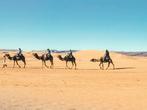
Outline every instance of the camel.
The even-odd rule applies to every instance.
[[[63,57],[60,55],[58,55],[59,60],[67,62],[66,63],[66,68],[71,69],[75,66],[75,70],[76,69],[76,65],[77,66],[75,57],[73,55],[71,58],[68,56]],[[68,66],[68,62],[71,62],[72,64],[72,68],[69,68]]]
[[[10,54],[5,54],[4,57],[6,57],[10,60],[13,60],[14,61],[13,68],[15,67],[15,62],[17,64],[20,69],[21,67],[18,63],[18,61],[22,61],[24,64],[24,69],[26,65],[26,61],[24,55],[22,54],[18,56],[19,55],[16,55],[12,57],[11,58]]]
[[[51,55],[44,54],[40,56],[36,53],[33,53],[33,56],[37,59],[42,61],[42,69],[44,64],[45,66],[45,67],[49,68],[49,66],[47,66],[46,61],[50,60],[51,64],[50,68],[53,68],[54,65],[53,60],[53,56]]]
[[[100,65],[100,69],[104,69],[104,63],[108,63],[108,65],[106,69],[107,70],[110,66],[111,63],[113,65],[113,69],[115,69],[115,66],[111,58],[104,60],[104,58],[102,57],[99,59],[92,59],[89,61],[94,62],[100,62],[99,67]],[[102,65],[102,66],[101,67],[101,65]]]

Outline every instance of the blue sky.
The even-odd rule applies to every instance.
[[[101,50],[106,49],[124,51],[147,51],[147,1],[145,0],[0,0],[0,48],[4,48],[9,49],[11,48],[16,49],[20,47],[25,50],[42,49],[50,48],[53,49],[96,49]]]

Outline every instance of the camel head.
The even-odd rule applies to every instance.
[[[14,60],[13,59],[10,55],[11,54],[6,53],[8,54],[6,54],[2,57],[6,57],[10,60]]]
[[[10,57],[10,53],[9,55],[8,53],[3,56],[4,57]]]
[[[36,53],[32,53],[33,56],[36,56],[38,54]]]
[[[61,55],[56,56],[60,59],[59,60],[63,61],[64,59],[64,57],[63,59]]]
[[[32,55],[36,58],[40,60],[41,59],[38,55],[37,53],[33,53]]]
[[[99,60],[98,59],[94,59],[94,58],[89,61],[94,62],[99,62]]]

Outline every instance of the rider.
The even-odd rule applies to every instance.
[[[47,54],[45,55],[50,56],[51,54],[51,50],[49,49],[47,49]]]
[[[110,59],[109,51],[107,50],[106,49],[104,57],[104,61]]]
[[[20,47],[18,50],[17,56],[21,56],[22,55],[22,51]]]
[[[68,57],[71,58],[73,57],[72,50],[70,50],[69,54],[68,52]]]

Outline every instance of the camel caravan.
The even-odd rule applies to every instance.
[[[17,65],[20,69],[21,67],[18,62],[21,61],[22,61],[24,65],[23,68],[27,67],[26,66],[26,61],[25,57],[22,53],[21,47],[20,49],[19,47],[18,52],[16,55],[12,56],[8,53],[5,53],[3,57],[4,58],[3,61],[3,68],[6,68],[7,66],[6,59],[10,60],[14,62],[13,65],[13,69],[17,63]],[[45,66],[47,68],[53,69],[54,67],[54,58],[51,53],[51,50],[49,49],[47,49],[47,53],[45,53],[40,56],[36,53],[31,54],[36,58],[36,59],[41,61],[42,63],[42,69]],[[66,63],[65,68],[68,69],[77,69],[77,66],[76,59],[73,54],[72,50],[70,50],[68,54],[65,56],[58,55],[57,58],[60,60],[65,62]],[[99,65],[100,69],[104,70],[104,63],[108,63],[108,65],[106,69],[107,70],[110,66],[111,63],[113,67],[114,70],[115,68],[115,66],[111,58],[108,50],[106,50],[105,54],[102,58],[101,56],[100,59],[96,59],[94,58],[90,59],[90,62],[99,62]],[[51,65],[49,67],[46,63],[47,61],[51,61],[50,62]],[[68,65],[68,62],[71,62],[72,66],[73,67],[69,67]]]

